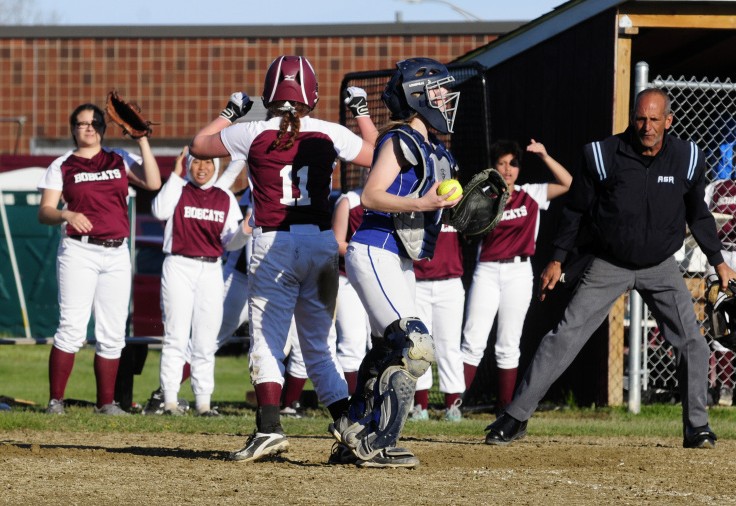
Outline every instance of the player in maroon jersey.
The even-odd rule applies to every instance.
[[[120,355],[125,344],[125,334],[131,286],[131,265],[127,239],[130,233],[127,198],[129,182],[146,190],[158,190],[161,185],[159,169],[146,136],[136,139],[140,149],[141,157],[116,149],[109,149],[102,146],[106,126],[102,110],[90,103],[79,105],[71,114],[69,120],[72,138],[76,147],[53,161],[37,186],[42,193],[38,217],[40,222],[49,225],[63,225],[57,260],[57,277],[59,289],[60,318],[49,361],[50,401],[46,413],[63,415],[65,389],[73,368],[75,355],[85,343],[87,325],[94,307],[96,348],[94,367],[97,385],[96,413],[108,415],[127,415],[113,400],[114,390]],[[65,206],[59,209],[62,198]]]
[[[485,350],[494,319],[498,319],[495,355],[498,371],[498,394],[496,410],[500,412],[512,400],[520,355],[520,341],[524,322],[533,292],[533,276],[530,258],[535,252],[540,210],[547,209],[551,200],[567,192],[572,182],[571,174],[547,153],[544,145],[532,139],[526,151],[537,154],[549,169],[556,182],[550,183],[516,185],[520,170],[521,149],[515,141],[496,141],[491,148],[493,167],[501,173],[509,187],[510,197],[498,226],[484,237],[468,295],[462,347],[466,388],[470,387]]]
[[[280,401],[284,375],[283,355],[292,315],[295,320],[306,367],[321,403],[327,406],[334,419],[339,418],[348,408],[346,383],[328,338],[334,312],[337,289],[337,243],[331,229],[331,207],[328,199],[334,165],[337,158],[367,167],[372,162],[373,146],[341,125],[309,117],[319,98],[316,74],[308,60],[300,56],[280,56],[269,66],[264,83],[263,102],[270,116],[265,121],[233,122],[248,111],[250,100],[244,93],[235,93],[221,115],[200,131],[192,141],[191,153],[203,157],[231,156],[235,160],[246,160],[254,207],[253,249],[249,269],[251,332],[250,368],[258,405],[255,431],[242,449],[231,454],[231,460],[248,462],[287,451],[289,444],[280,422]],[[376,137],[376,130],[369,116],[357,118],[362,135]]]
[[[414,268],[416,283],[416,306],[419,318],[424,322],[434,339],[440,392],[444,393],[445,408],[443,416],[443,420],[454,422],[462,420],[460,408],[462,395],[465,390],[461,349],[462,319],[465,300],[465,291],[462,283],[463,267],[463,259],[460,241],[457,230],[449,225],[442,225],[437,241],[433,258],[428,261],[414,261]],[[414,405],[409,418],[416,420],[425,420],[429,418],[428,410],[429,392],[433,382],[432,368],[417,380],[417,387],[414,397]]]
[[[355,289],[350,283],[346,273],[344,257],[350,239],[362,222],[364,209],[360,204],[360,196],[363,188],[356,188],[345,193],[336,201],[332,224],[332,228],[338,243],[340,256],[339,269],[340,273],[335,318],[335,328],[337,347],[337,356],[348,384],[348,391],[350,395],[354,394],[357,383],[359,367],[370,345],[370,327],[367,313]]]
[[[163,250],[166,255],[162,268],[161,299],[164,333],[160,371],[160,384],[163,390],[164,414],[183,415],[186,411],[179,405],[178,396],[184,364],[190,363],[192,389],[194,393],[197,413],[202,416],[218,416],[219,412],[211,406],[211,395],[214,389],[214,375],[215,353],[218,348],[217,338],[223,315],[224,283],[220,258],[225,248],[232,250],[244,247],[247,237],[246,230],[239,224],[243,217],[237,201],[232,193],[215,186],[219,160],[202,159],[186,156],[186,168],[182,162],[183,156],[178,158],[173,173],[152,202],[152,213],[156,218],[166,221]],[[185,147],[182,154],[187,155]]]

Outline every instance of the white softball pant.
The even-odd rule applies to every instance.
[[[339,280],[335,322],[335,328],[337,344],[337,356],[343,370],[347,372],[357,372],[370,344],[370,327],[367,314],[357,293],[346,276],[340,275]]]
[[[337,289],[337,243],[331,230],[320,231],[315,225],[292,226],[290,232],[262,232],[259,227],[253,230],[253,252],[249,268],[250,314],[252,346],[250,354],[251,379],[254,385],[267,382],[275,382],[283,385],[285,349],[292,317],[295,321],[306,370],[315,387],[320,402],[327,406],[347,397],[347,385],[337,359],[334,343],[330,345],[329,336],[335,309]]]
[[[217,350],[230,341],[235,331],[243,324],[248,321],[248,277],[240,271],[233,269],[228,269],[223,273],[224,279],[224,298],[222,322],[217,339]],[[307,378],[306,370],[299,343],[295,324],[292,317],[287,346],[284,353],[289,357],[286,369],[288,373],[297,378]],[[191,351],[189,351],[187,357],[191,357]]]
[[[533,288],[533,276],[531,263],[527,261],[517,263],[477,262],[467,300],[466,320],[463,330],[463,341],[462,345],[463,361],[475,367],[481,362],[494,321],[497,315],[497,336],[495,350],[496,365],[502,369],[512,369],[518,367],[520,352],[520,343],[524,322],[531,300]]]
[[[222,320],[224,288],[221,262],[206,262],[175,255],[168,255],[164,260],[162,272],[161,301],[164,330],[164,337],[161,356],[160,379],[166,403],[176,402],[182,376],[182,369],[187,359],[187,348],[191,345],[191,383],[198,405],[207,404],[214,389],[214,376],[215,354],[217,350],[217,337]]]
[[[127,241],[117,248],[106,248],[102,246],[85,243],[64,237],[58,246],[57,263],[58,299],[60,310],[59,325],[54,337],[54,346],[60,350],[69,353],[77,353],[85,343],[88,323],[93,310],[95,322],[96,354],[106,359],[118,359],[124,347],[131,289],[131,268],[130,255]]]
[[[416,280],[416,303],[419,317],[427,327],[434,340],[439,381],[439,385],[441,393],[462,393],[465,389],[464,370],[461,349],[462,318],[465,301],[465,292],[460,278],[442,280]],[[431,388],[433,383],[431,367],[417,382],[417,390],[427,390]]]
[[[372,335],[383,337],[386,328],[396,320],[408,317],[419,317],[415,302],[415,279],[412,261],[382,248],[351,242],[348,247],[345,257],[346,269],[351,284],[358,294],[368,315]]]

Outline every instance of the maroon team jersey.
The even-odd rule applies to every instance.
[[[128,182],[126,168],[122,157],[114,152],[102,150],[89,160],[72,154],[60,164],[63,186],[62,194],[69,210],[84,214],[92,224],[92,229],[89,233],[90,236],[101,239],[119,239],[128,237],[130,229],[127,200],[128,194]],[[68,224],[66,230],[67,235],[80,235]]]
[[[184,188],[173,215],[171,253],[175,255],[215,257],[222,256],[223,250],[220,237],[225,225],[230,206],[230,198],[226,192],[216,187],[202,189],[189,182]]]
[[[363,220],[364,210],[358,200],[358,204],[350,208],[348,216],[348,226],[346,236],[346,241],[349,242],[351,237],[360,226]],[[345,268],[345,262],[344,257],[340,256],[338,266],[340,275],[347,276]],[[359,195],[362,191],[355,192]]]
[[[719,228],[718,235],[723,245],[724,250],[731,251],[736,250],[736,181],[730,180],[723,180],[713,183],[713,194],[709,204],[709,211],[716,213],[724,213],[733,217],[725,223]]]
[[[284,151],[270,150],[269,147],[276,138],[277,130],[265,130],[253,140],[248,160],[249,176],[253,184],[252,189],[255,212],[255,226],[282,227],[295,224],[316,224],[325,230],[330,228],[331,212],[328,198],[330,193],[333,167],[337,155],[332,140],[323,133],[315,131],[300,132],[291,149]]]
[[[479,261],[488,262],[509,259],[518,256],[531,257],[535,251],[536,235],[538,227],[539,205],[528,193],[520,189],[515,191],[507,203],[501,220],[498,224],[482,241]]]
[[[448,225],[442,225],[442,229],[438,236],[433,258],[430,260],[419,260],[414,262],[414,266],[415,276],[417,280],[441,280],[461,277],[463,273],[463,258],[458,235],[456,230],[452,227]]]

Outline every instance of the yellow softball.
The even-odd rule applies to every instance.
[[[448,193],[453,189],[457,189],[454,194],[450,196],[448,200],[454,200],[460,197],[463,192],[462,187],[459,181],[455,179],[446,179],[440,184],[437,189],[437,195],[444,195]]]

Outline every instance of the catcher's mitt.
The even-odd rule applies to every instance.
[[[467,236],[474,236],[486,234],[494,228],[501,219],[509,194],[507,185],[500,173],[490,167],[478,173],[464,186],[462,200],[450,211],[449,222],[456,230]]]
[[[136,104],[127,102],[118,95],[117,90],[113,90],[108,94],[106,104],[106,112],[110,122],[113,122],[122,128],[124,134],[136,139],[146,136],[150,136],[152,132],[151,125],[157,124],[146,119],[142,116],[140,107]]]
[[[714,339],[714,345],[719,345],[733,351],[736,350],[736,284],[733,280],[729,281],[727,290],[725,292],[720,290],[720,280],[716,274],[710,274],[707,279],[705,296],[706,302],[705,312],[710,322],[711,337]]]

